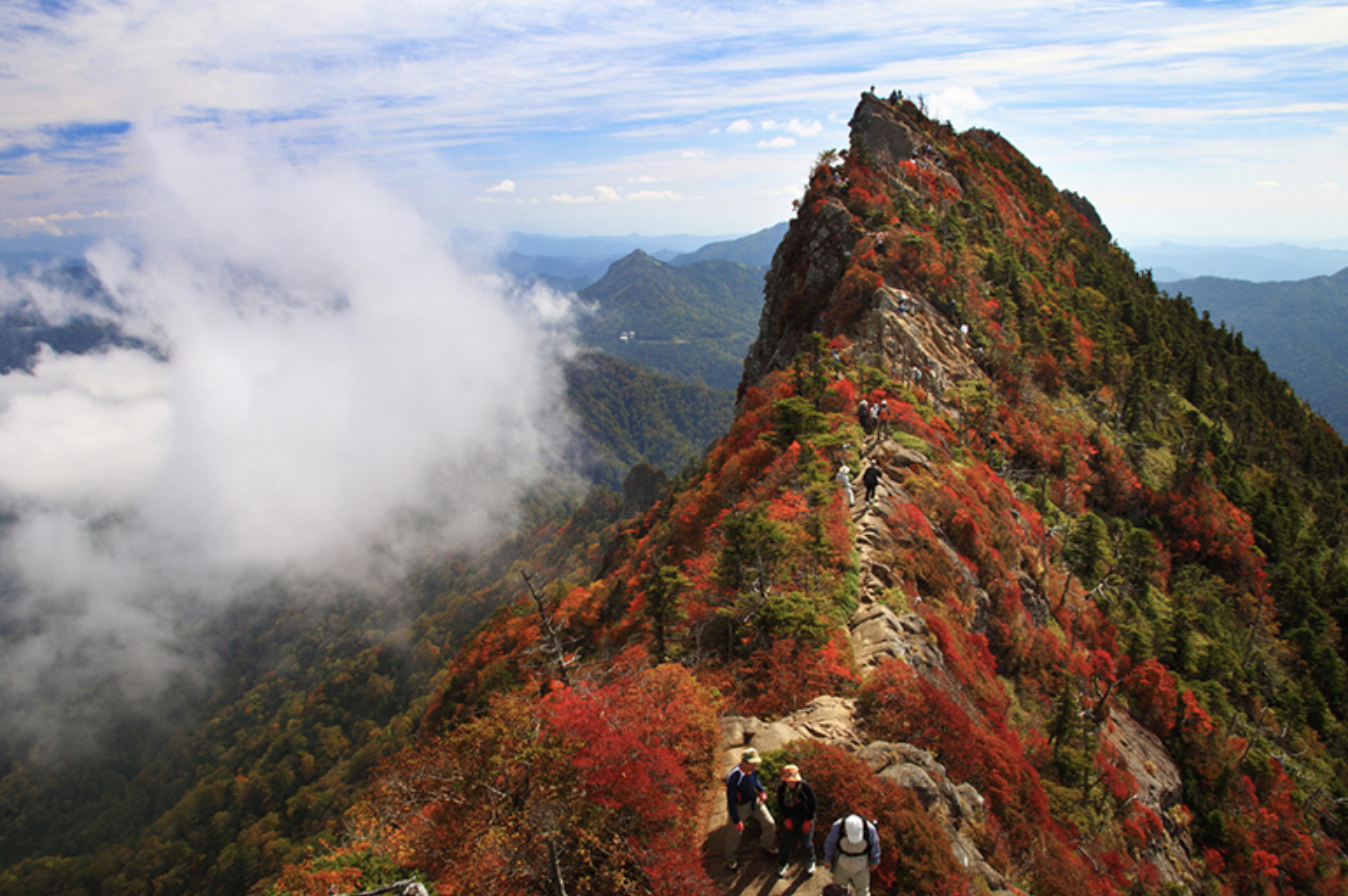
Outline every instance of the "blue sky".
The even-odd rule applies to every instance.
[[[1337,2],[830,2],[739,2],[528,0],[493,2],[429,0],[9,0],[0,12],[0,236],[134,227],[159,160],[154,147],[166,137],[289,165],[357,169],[413,204],[434,225],[563,234],[745,234],[786,219],[818,152],[846,145],[846,124],[861,91],[900,89],[960,128],[987,127],[1004,134],[1062,187],[1087,195],[1124,245],[1159,241],[1319,243],[1348,240],[1348,6]]]

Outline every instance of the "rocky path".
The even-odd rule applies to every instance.
[[[863,672],[890,655],[940,663],[940,655],[925,637],[925,627],[916,616],[900,618],[879,600],[882,593],[894,583],[882,558],[894,542],[886,520],[896,505],[909,499],[900,484],[904,464],[924,461],[892,440],[870,437],[865,445],[865,460],[875,457],[884,472],[872,506],[867,509],[859,474],[851,514],[855,526],[859,558],[859,603],[848,624],[854,654]],[[776,858],[761,851],[753,823],[742,838],[736,870],[727,870],[723,857],[726,816],[724,791],[719,780],[705,792],[701,809],[704,867],[725,893],[765,896],[817,896],[833,878],[820,864],[812,877],[797,864],[789,868],[786,878],[778,878]],[[735,765],[743,748],[751,744],[761,752],[778,749],[793,740],[808,737],[861,750],[863,745],[854,720],[854,700],[823,696],[803,710],[775,723],[735,717],[723,719],[721,767],[728,771]],[[816,832],[816,852],[822,863],[823,835],[830,820],[819,819],[825,830]]]
[[[856,497],[851,509],[858,551],[859,602],[847,624],[855,660],[863,674],[888,657],[900,657],[927,675],[945,677],[944,661],[919,614],[897,614],[882,598],[899,583],[887,562],[904,533],[892,531],[889,522],[896,507],[911,500],[902,485],[908,468],[927,465],[928,459],[891,438],[868,435],[862,447],[862,463],[853,480]],[[953,785],[931,755],[903,744],[864,744],[856,725],[854,700],[822,696],[798,713],[776,722],[730,717],[722,720],[721,768],[729,772],[746,745],[767,753],[803,737],[842,745],[864,757],[879,774],[913,789],[925,806],[943,821],[959,859],[981,871],[990,891],[996,892],[1004,883],[960,832],[965,821],[981,811],[982,798],[970,787]],[[872,362],[921,385],[937,400],[948,386],[982,376],[961,332],[920,297],[886,287],[877,293],[877,307],[861,343]],[[701,809],[704,860],[707,873],[727,893],[767,896],[820,894],[832,876],[820,866],[812,877],[792,872],[785,878],[777,878],[775,857],[763,855],[752,827],[742,839],[737,870],[728,871],[722,857],[727,814],[720,780],[707,790]],[[861,473],[873,457],[883,472],[872,507],[866,507]],[[822,859],[823,831],[816,832],[816,849]],[[853,467],[855,455],[846,460]]]

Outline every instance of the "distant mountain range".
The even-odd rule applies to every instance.
[[[765,268],[771,263],[773,255],[789,228],[788,222],[781,223],[738,239],[709,243],[690,253],[672,258],[671,263],[678,266],[704,261],[721,260],[736,262],[747,266]]]
[[[1286,379],[1293,389],[1332,425],[1340,435],[1348,437],[1348,356],[1348,266],[1332,276],[1318,276],[1303,280],[1259,283],[1214,277],[1201,277],[1157,284],[1170,293],[1190,297],[1196,309],[1239,334],[1249,346],[1258,350],[1275,373]]]
[[[519,280],[543,279],[562,291],[576,291],[591,285],[604,276],[610,265],[638,250],[654,259],[681,266],[702,261],[723,260],[766,269],[788,225],[783,222],[746,236],[726,237],[685,235],[646,236],[637,234],[622,237],[556,237],[512,232],[503,236],[459,229],[453,235],[455,247],[462,253],[490,259],[490,263]]]
[[[1348,266],[1348,248],[1309,248],[1281,244],[1241,247],[1194,246],[1166,242],[1156,246],[1131,249],[1130,253],[1139,269],[1150,269],[1155,280],[1170,282],[1207,276],[1261,282],[1298,280],[1331,274]]]

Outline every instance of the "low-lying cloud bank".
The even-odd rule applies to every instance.
[[[0,712],[12,730],[48,731],[57,706],[67,718],[94,693],[112,688],[119,701],[152,701],[172,674],[200,661],[181,637],[181,619],[229,604],[246,584],[281,576],[335,576],[369,583],[431,553],[478,545],[509,526],[520,493],[559,472],[566,432],[560,371],[565,302],[543,293],[519,302],[498,281],[466,274],[448,255],[435,232],[413,210],[355,172],[301,168],[224,149],[152,137],[146,142],[157,172],[135,249],[103,243],[87,259],[113,302],[31,281],[3,284],[0,300],[24,301],[53,324],[79,315],[111,319],[155,350],[120,348],[79,356],[43,352],[31,371],[0,376]]]

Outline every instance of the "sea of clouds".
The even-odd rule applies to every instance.
[[[108,295],[100,299],[21,276],[0,284],[0,303],[38,309],[50,324],[85,316],[110,319],[148,348],[118,348],[79,356],[43,351],[32,369],[0,376],[0,715],[11,730],[53,732],[56,717],[91,725],[90,694],[113,693],[119,706],[151,705],[174,676],[203,663],[184,621],[225,608],[259,582],[320,576],[376,588],[427,557],[482,546],[509,529],[522,494],[561,475],[568,430],[559,366],[566,353],[567,300],[539,289],[521,296],[500,279],[467,272],[414,209],[356,170],[305,166],[235,148],[149,133],[138,145],[153,161],[133,239],[98,244],[86,258]]]

